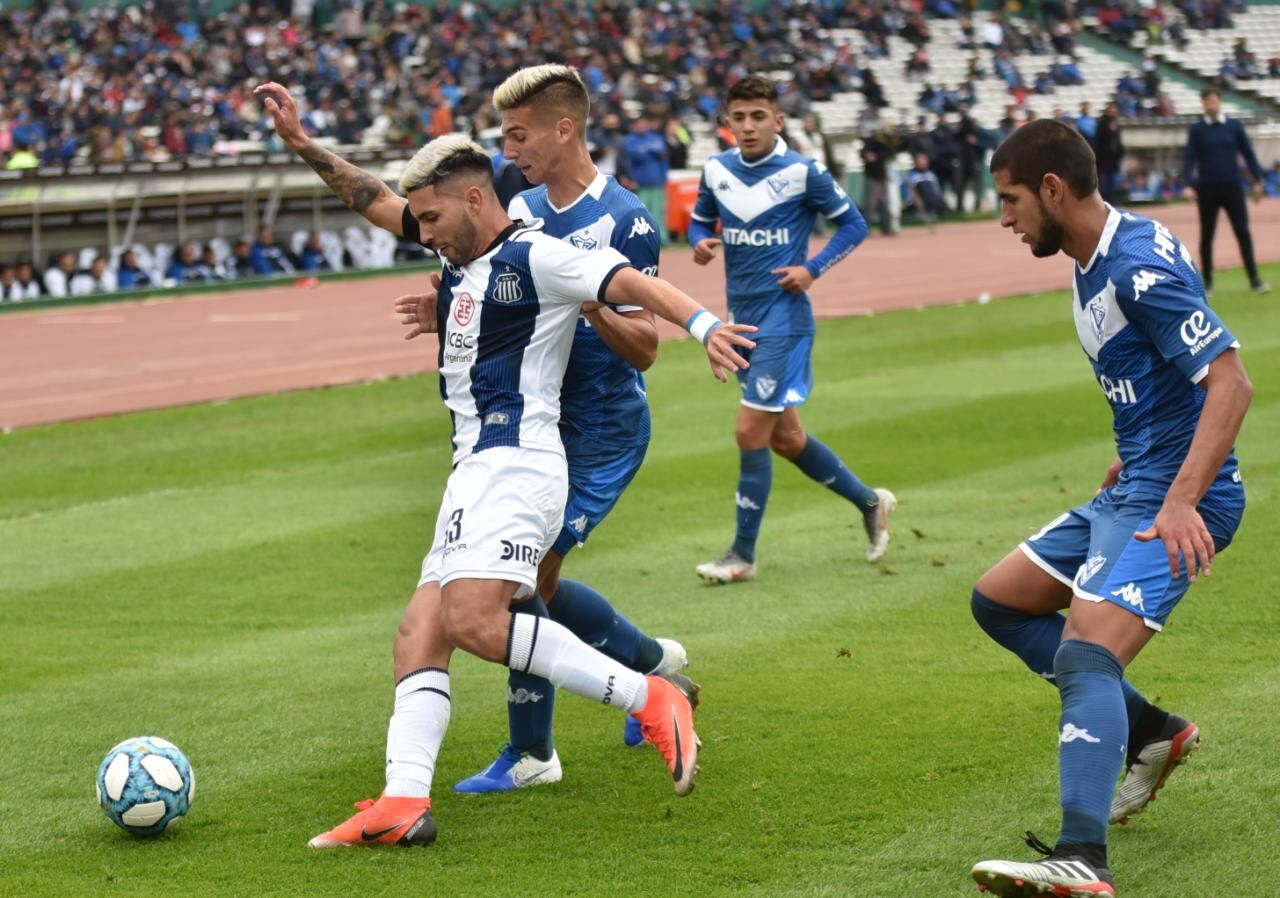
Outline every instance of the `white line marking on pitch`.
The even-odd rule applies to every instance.
[[[214,314],[209,317],[210,323],[246,323],[269,322],[285,322],[298,321],[303,318],[303,312],[282,312],[280,313],[245,313],[241,314],[223,313]]]

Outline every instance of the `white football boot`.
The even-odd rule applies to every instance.
[[[890,540],[890,533],[888,525],[888,516],[896,509],[897,499],[893,493],[883,488],[876,488],[874,491],[879,500],[875,508],[864,514],[864,525],[868,539],[866,558],[868,563],[875,563],[881,560],[885,554]]]
[[[754,562],[749,562],[742,558],[734,549],[730,548],[718,560],[698,565],[696,569],[697,574],[700,578],[711,582],[728,583],[750,580],[755,578],[758,569]]]

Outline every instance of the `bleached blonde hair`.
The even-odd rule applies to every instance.
[[[545,64],[523,68],[511,75],[493,92],[493,106],[499,112],[526,106],[542,107],[573,119],[580,132],[584,132],[590,104],[588,92],[577,69],[561,64]]]
[[[416,152],[404,169],[399,181],[401,192],[405,194],[422,187],[436,184],[455,174],[466,172],[486,173],[492,177],[492,164],[488,155],[480,145],[463,135],[456,134],[442,136],[431,141]]]

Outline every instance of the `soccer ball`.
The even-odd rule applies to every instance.
[[[162,832],[186,814],[195,795],[195,777],[189,761],[178,747],[162,738],[147,736],[128,740],[117,745],[109,751],[99,767],[96,788],[98,802],[109,819],[126,831],[139,836],[153,836]]]

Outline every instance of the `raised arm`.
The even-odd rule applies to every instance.
[[[379,178],[357,167],[317,144],[302,129],[295,100],[284,86],[273,81],[255,87],[254,95],[264,97],[266,110],[273,118],[277,133],[285,144],[313,169],[329,187],[347,206],[373,224],[399,236],[403,236],[403,218],[407,200],[398,196]]]

